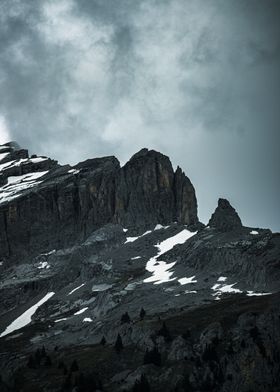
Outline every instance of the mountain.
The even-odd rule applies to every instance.
[[[0,146],[0,384],[2,391],[210,391],[278,391],[280,383],[280,234],[266,229],[245,227],[229,200],[219,199],[217,207],[206,226],[198,221],[197,202],[193,184],[179,167],[174,171],[170,159],[157,151],[141,149],[122,168],[115,157],[89,159],[72,167],[68,165],[62,166],[50,158],[31,155],[14,142]]]

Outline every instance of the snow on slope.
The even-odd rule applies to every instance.
[[[8,177],[8,183],[1,188],[0,189],[0,203],[11,200],[19,196],[21,191],[25,190],[26,189],[31,188],[40,183],[41,183],[41,181],[37,181],[38,179],[48,173],[48,171],[41,171],[43,172],[38,172],[30,173],[18,176],[12,176]]]
[[[0,165],[0,171],[4,171],[3,170],[8,168],[17,167],[21,165],[21,164],[30,163],[39,163],[44,161],[48,159],[49,158],[43,157],[39,157],[35,158],[27,158],[16,160],[9,161]]]
[[[182,231],[171,237],[163,241],[156,246],[160,252],[156,255],[158,256],[153,257],[147,262],[146,266],[146,270],[152,273],[152,275],[144,280],[145,284],[146,283],[154,282],[154,284],[159,284],[172,281],[176,279],[170,277],[174,274],[170,270],[177,262],[167,263],[163,261],[159,261],[158,258],[164,253],[172,249],[175,245],[182,244],[197,233],[195,232],[191,232],[187,229],[183,229]]]
[[[82,283],[81,285],[75,288],[68,293],[68,296],[75,292],[75,291],[79,289],[85,285],[85,283]]]
[[[42,305],[50,298],[56,293],[53,292],[49,292],[49,293],[44,296],[44,297],[15,320],[0,334],[0,337],[2,337],[29,324],[32,320],[31,319],[34,314],[38,308]]]

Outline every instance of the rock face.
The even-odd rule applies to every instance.
[[[127,228],[132,228],[136,232],[147,229],[157,224],[167,224],[177,221],[190,226],[198,223],[195,191],[190,181],[179,167],[174,174],[169,158],[155,151],[144,149],[134,155],[126,165],[121,168],[118,160],[114,157],[90,159],[73,167],[58,165],[56,161],[43,157],[34,156],[29,158],[27,150],[23,150],[15,143],[0,146],[0,216],[0,258],[12,258],[16,259],[19,255],[24,258],[41,250],[46,251],[55,248],[69,245],[86,238],[93,230],[111,222],[118,223]]]
[[[135,222],[143,228],[149,227],[158,223],[165,224],[176,221],[189,225],[198,224],[197,211],[197,203],[195,195],[195,191],[190,181],[185,175],[179,167],[174,174],[174,172],[169,158],[155,151],[146,149],[142,149],[130,159],[130,161],[119,171],[116,183],[115,216],[114,214],[115,221],[127,227],[135,227]]]
[[[280,383],[280,234],[266,229],[244,227],[236,212],[227,200],[221,199],[206,228],[197,218],[197,205],[193,186],[180,168],[174,171],[168,158],[158,152],[145,149],[135,154],[123,168],[115,157],[90,159],[73,167],[60,165],[47,157],[31,156],[14,142],[0,147],[0,354],[0,390],[29,392],[34,390],[51,392],[88,391],[215,392],[278,392]]]
[[[215,228],[220,231],[226,232],[236,230],[242,228],[242,223],[236,211],[230,204],[228,200],[220,198],[218,202],[218,206],[215,211],[212,215],[209,221],[208,226]]]

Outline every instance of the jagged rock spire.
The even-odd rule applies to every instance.
[[[231,205],[227,199],[222,199],[221,197],[218,201],[218,205],[215,211],[212,215],[209,221],[208,225],[211,227],[218,229],[220,231],[230,231],[238,229],[242,227],[242,222],[234,208]]]
[[[197,204],[194,187],[179,167],[175,173],[168,157],[156,151],[145,148],[134,155],[120,171],[116,185],[116,199],[115,218],[117,222],[123,224],[127,227],[132,227],[136,225],[146,227],[159,223],[166,224],[176,221],[188,225],[192,225],[198,223],[197,212]]]

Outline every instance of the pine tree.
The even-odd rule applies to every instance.
[[[140,314],[139,315],[141,320],[143,320],[146,314],[146,313],[143,307],[142,307],[140,311]]]
[[[71,389],[72,387],[72,378],[70,373],[65,379],[62,387],[62,391],[66,391]]]
[[[70,367],[70,373],[75,372],[77,372],[79,369],[78,364],[76,360],[73,360]]]
[[[127,312],[125,313],[121,316],[121,324],[130,323],[131,319],[130,321],[130,317],[128,313]]]
[[[36,361],[33,355],[31,354],[29,357],[28,361],[27,366],[32,369],[36,368]]]
[[[49,367],[52,366],[52,362],[50,357],[47,355],[45,359],[45,366]]]
[[[42,356],[41,355],[41,351],[38,347],[35,353],[35,359],[34,357],[37,366],[40,366]]]
[[[123,345],[121,336],[118,334],[115,344],[115,346],[114,346],[116,351],[118,352],[116,353],[120,353],[123,348]]]
[[[161,329],[157,332],[158,336],[163,336],[166,342],[170,342],[172,340],[171,335],[167,327],[165,322],[163,322]]]
[[[64,369],[65,368],[65,364],[63,360],[59,361],[58,365],[58,369]]]
[[[150,386],[148,381],[145,375],[141,375],[141,376],[140,380],[136,380],[133,387],[132,392],[150,392]]]
[[[151,351],[147,350],[144,356],[144,364],[153,364],[157,366],[160,366],[161,364],[161,355],[158,350],[157,347],[154,347]]]
[[[101,345],[105,346],[106,344],[106,340],[104,336],[103,336],[100,342]]]
[[[83,391],[85,386],[85,378],[83,373],[79,373],[75,378],[75,380],[74,385],[77,386],[79,391]]]
[[[219,361],[217,353],[214,347],[212,346],[207,345],[202,355],[202,360],[207,362],[208,361],[214,361],[218,362]]]
[[[46,351],[44,346],[42,346],[41,353],[41,357],[46,357]]]

